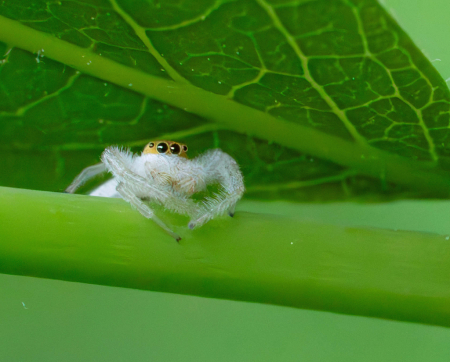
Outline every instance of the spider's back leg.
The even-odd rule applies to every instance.
[[[75,193],[77,189],[83,185],[84,183],[98,175],[107,171],[106,167],[103,163],[99,163],[85,168],[82,171],[66,189],[64,192],[69,193]]]

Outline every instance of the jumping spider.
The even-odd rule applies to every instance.
[[[148,142],[140,156],[115,146],[106,148],[101,157],[102,163],[85,168],[65,191],[69,193],[73,193],[88,180],[101,173],[108,171],[112,173],[117,186],[116,190],[121,197],[132,205],[144,216],[152,219],[167,232],[178,241],[182,239],[175,233],[162,221],[155,215],[153,211],[144,201],[148,200],[159,204],[170,210],[180,214],[188,215],[191,219],[188,225],[191,230],[201,226],[210,220],[227,212],[230,216],[234,215],[235,206],[244,193],[243,177],[237,163],[232,157],[218,149],[211,150],[193,159],[188,159],[187,153],[188,149],[186,145],[171,141],[162,140]],[[193,194],[203,191],[211,184],[216,184],[220,185],[220,191],[201,203],[196,202],[191,198]]]

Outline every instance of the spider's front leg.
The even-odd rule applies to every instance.
[[[201,212],[195,220],[191,220],[188,226],[193,229],[202,225],[217,216],[226,212],[233,217],[236,204],[241,198],[245,190],[242,174],[236,161],[230,156],[220,150],[216,149],[201,156],[195,160],[199,165],[203,166],[204,173],[208,184],[213,183],[218,183],[224,190],[216,194],[214,198],[208,198],[205,202]]]
[[[178,242],[181,240],[181,237],[170,229],[164,222],[157,217],[151,209],[128,188],[122,183],[118,183],[117,190],[124,200],[129,202],[132,205],[145,217],[151,219],[156,223],[162,228]]]
[[[165,208],[174,212],[184,215],[188,215],[191,217],[198,214],[199,208],[189,196],[192,195],[197,180],[190,174],[184,175],[184,177],[180,177],[180,171],[175,168],[175,171],[167,168],[155,167],[155,164],[147,162],[145,170],[147,178],[152,180],[160,189],[167,190],[166,197],[163,204]],[[162,161],[166,164],[167,160],[164,160],[164,156],[160,156]]]
[[[134,161],[133,155],[128,151],[122,151],[116,147],[111,147],[106,149],[101,156],[102,163],[103,162],[108,170],[112,173],[119,183],[125,184],[134,189],[139,191],[161,203],[163,203],[168,193],[152,185],[142,176],[132,171],[130,167]]]
[[[127,201],[137,209],[144,217],[152,219],[170,235],[178,241],[182,239],[175,233],[161,220],[156,216],[149,206],[144,203],[137,194],[141,195],[145,195],[160,202],[164,201],[168,195],[162,190],[149,184],[144,177],[137,174],[130,169],[133,159],[131,154],[126,151],[120,151],[117,147],[112,147],[106,149],[102,155],[102,160],[108,169],[115,177],[119,183],[116,189],[125,201]]]

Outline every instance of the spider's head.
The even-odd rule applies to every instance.
[[[179,156],[184,158],[188,158],[186,152],[188,151],[188,147],[185,145],[177,142],[164,140],[157,141],[151,141],[144,147],[143,154],[170,154]]]

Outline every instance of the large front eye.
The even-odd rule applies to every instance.
[[[166,143],[162,142],[157,145],[157,151],[160,153],[166,153],[168,149],[168,145]]]
[[[180,146],[177,144],[175,143],[171,145],[170,148],[172,154],[179,154],[181,149],[180,150]]]

